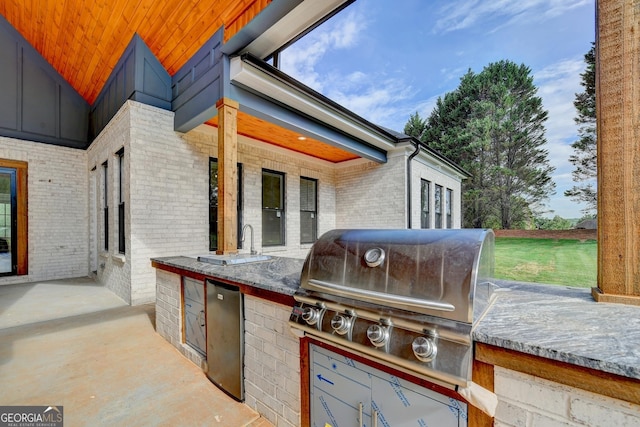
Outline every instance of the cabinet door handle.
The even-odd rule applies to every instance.
[[[197,319],[201,327],[204,327],[206,323],[204,319],[204,314],[205,314],[204,310],[201,310],[198,315],[198,319]]]
[[[363,403],[361,402],[359,402],[358,409],[359,412],[358,417],[359,423],[359,427],[363,427]]]
[[[372,427],[377,427],[378,425],[378,411],[374,409],[373,412],[372,416],[373,420],[372,423]]]

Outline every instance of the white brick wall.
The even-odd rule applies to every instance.
[[[245,347],[244,369],[245,381],[245,403],[261,414],[277,427],[292,427],[300,425],[300,378],[299,341],[290,331],[288,323],[291,308],[244,294],[245,333],[244,337]],[[156,331],[197,366],[203,368],[207,359],[188,345],[183,343],[183,313],[181,303],[181,276],[161,270],[156,271]]]
[[[89,169],[95,167],[90,180],[91,222],[91,250],[98,253],[97,278],[104,284],[127,302],[135,305],[155,301],[155,272],[151,265],[150,258],[179,254],[207,253],[208,249],[208,158],[212,145],[211,137],[195,132],[183,137],[173,130],[173,113],[129,100],[120,110],[89,148]],[[116,152],[124,146],[125,152],[125,228],[126,252],[124,256],[118,253],[117,236],[118,173]],[[109,251],[104,251],[103,222],[103,164],[106,159],[108,163],[109,183],[108,187],[110,230]]]
[[[282,256],[301,258],[305,257],[311,245],[300,243],[300,177],[313,178],[318,180],[318,235],[335,228],[335,208],[336,204],[335,169],[332,164],[271,146],[240,136],[239,143],[238,161],[243,164],[244,212],[243,224],[251,224],[254,229],[255,245],[259,252]],[[285,173],[285,218],[286,245],[277,247],[262,247],[262,169]],[[247,242],[246,249],[250,249]]]
[[[129,101],[131,114],[130,185],[131,199],[129,212],[131,220],[130,234],[131,242],[131,263],[132,304],[154,301],[155,294],[155,272],[150,263],[150,258],[181,254],[195,254],[208,252],[208,157],[213,145],[211,138],[198,133],[181,136],[173,130],[174,122],[173,113],[146,105]]]
[[[388,158],[387,163],[381,164],[370,161],[359,160],[338,166],[336,177],[337,210],[336,223],[336,228],[406,228],[406,160],[404,156],[393,156]]]
[[[434,185],[439,185],[443,187],[443,204],[447,189],[453,190],[452,211],[452,228],[460,228],[462,220],[461,207],[461,177],[423,155],[419,155],[412,163],[412,181],[411,185],[412,199],[412,228],[420,228],[421,224],[421,179],[430,181],[430,223],[432,228],[435,223],[435,201],[434,196],[435,192]],[[446,229],[446,211],[443,205],[442,218],[442,226]]]
[[[130,119],[129,104],[125,104],[114,117],[87,150],[87,163],[84,167],[89,171],[88,187],[89,195],[89,231],[88,235],[91,264],[91,270],[96,272],[96,279],[128,303],[132,303],[130,243],[129,235],[130,227],[128,208],[130,200],[128,189],[129,174],[128,169],[130,154]],[[119,174],[117,157],[115,153],[124,147],[125,157],[124,184],[125,216],[125,238],[126,252],[124,256],[118,253],[118,208],[119,196],[118,178]],[[109,210],[109,249],[105,251],[104,218],[104,204],[105,175],[103,165],[106,161],[108,165],[107,172],[107,202]]]
[[[245,296],[245,382],[246,404],[257,411],[277,427],[292,427],[300,425],[300,381],[299,340],[291,332],[288,324],[291,308],[246,295]]]
[[[88,202],[87,189],[88,175],[86,167],[86,151],[3,137],[0,137],[0,158],[28,162],[28,275],[0,277],[0,285],[64,278],[88,276],[88,246],[87,237],[88,223],[87,210]]]
[[[160,270],[156,270],[156,331],[176,348],[186,357],[202,369],[206,361],[203,356],[187,344],[183,343],[182,329],[183,312],[181,302],[181,276]]]
[[[397,152],[389,153],[387,163],[381,164],[364,160],[358,160],[338,165],[336,173],[337,214],[336,228],[407,228],[407,209],[406,205],[407,177],[406,166],[409,153],[400,148]],[[436,162],[422,153],[412,160],[411,173],[412,217],[412,228],[420,228],[421,187],[420,180],[425,179],[443,187],[443,193],[448,188],[453,190],[453,206],[452,228],[460,228],[461,220],[461,177]],[[431,224],[433,225],[434,204],[432,188],[431,197]],[[443,227],[446,219],[443,211]]]
[[[495,367],[495,391],[499,399],[495,420],[495,427],[612,427],[640,427],[640,406],[549,381],[525,374],[498,367]]]

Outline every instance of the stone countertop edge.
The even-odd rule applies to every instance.
[[[609,303],[596,303],[591,296],[590,289],[551,285],[493,280],[497,287],[486,310],[474,327],[472,339],[477,342],[557,361],[640,380],[640,307]],[[152,258],[155,263],[189,271],[289,296],[293,295],[300,285],[300,275],[305,260],[273,256],[270,260],[229,266],[221,266],[198,261],[196,257],[182,256]]]
[[[554,285],[532,284],[495,280],[495,284],[499,287],[494,293],[492,301],[480,321],[474,326],[473,341],[574,365],[640,380],[640,307],[610,303],[594,302],[589,289]]]
[[[159,264],[201,274],[205,276],[226,280],[231,282],[288,296],[292,296],[300,285],[300,275],[304,260],[294,258],[278,257],[272,256],[269,260],[226,266],[197,261],[197,257],[183,256],[151,258],[151,261]]]

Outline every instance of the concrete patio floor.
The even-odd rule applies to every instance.
[[[267,427],[272,425],[251,408],[230,398],[209,381],[203,372],[158,335],[154,330],[155,312],[153,305],[130,307],[108,290],[98,285],[90,277],[16,285],[0,286],[0,405],[31,405],[64,406],[64,426],[182,426]]]

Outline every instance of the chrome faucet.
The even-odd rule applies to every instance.
[[[252,255],[256,255],[257,253],[254,246],[254,234],[253,227],[249,224],[247,224],[243,226],[242,231],[241,241],[243,242],[245,241],[246,233],[246,229],[249,228],[251,232],[251,239],[250,254]]]

